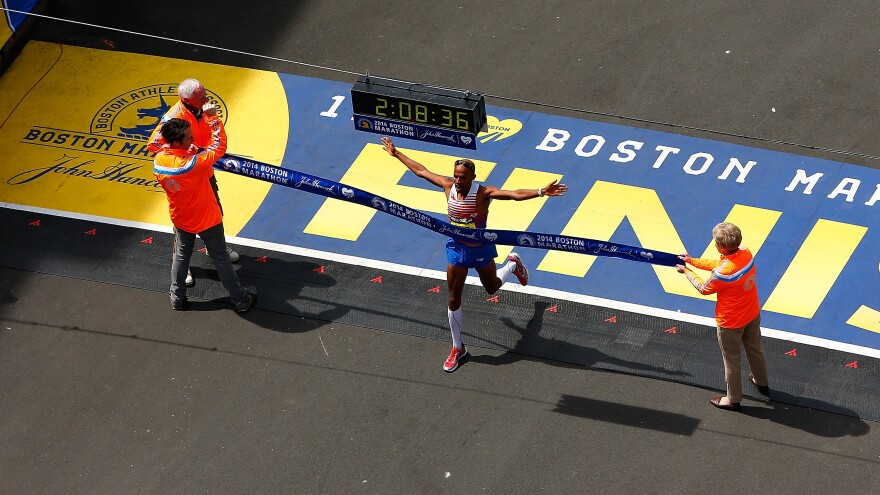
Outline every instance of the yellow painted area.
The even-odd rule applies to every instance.
[[[860,306],[860,308],[848,319],[846,323],[863,329],[877,333],[880,333],[880,311],[878,311],[866,306]]]
[[[733,207],[724,221],[735,224],[741,229],[743,236],[741,246],[749,249],[755,256],[764,243],[780,217],[782,213],[778,211],[741,205],[737,204]],[[709,240],[706,248],[699,258],[719,258],[720,254],[715,246],[711,232],[711,228],[707,228],[707,236]]]
[[[526,231],[547,201],[553,202],[558,200],[548,197],[540,197],[535,199],[520,201],[493,201],[491,205],[487,228],[502,230]],[[545,186],[554,180],[561,180],[562,175],[516,167],[512,172],[510,176],[500,188],[505,190],[528,189],[537,189]],[[505,260],[513,248],[511,246],[497,245],[498,256],[495,260],[500,263]]]
[[[866,227],[820,219],[813,228],[764,305],[764,310],[807,318],[812,318],[867,231]]]
[[[14,63],[0,79],[0,124],[6,120],[24,95],[35,86],[42,76],[47,73],[55,62],[61,57],[62,49],[60,45],[52,44],[42,44],[31,42],[22,52]],[[28,52],[33,52],[39,44],[41,52],[39,56],[28,56]],[[8,123],[0,129],[0,133],[4,132]]]
[[[0,45],[4,45],[11,37],[12,33],[8,25],[5,21],[0,22]]]
[[[340,182],[369,192],[416,209],[442,214],[446,213],[446,201],[443,190],[426,182],[424,188],[397,184],[406,173],[410,173],[404,164],[384,151],[381,145],[368,143],[342,178]],[[363,206],[328,198],[303,231],[311,234],[353,241],[357,239],[378,211]],[[432,172],[446,176],[451,176],[453,172],[455,157],[402,148],[398,148],[409,157],[422,164]],[[484,181],[495,167],[496,163],[477,160],[473,160],[476,166],[477,181]]]
[[[33,41],[26,46],[11,69],[0,81],[0,113],[6,121],[0,131],[0,144],[7,158],[0,163],[0,201],[4,202],[149,223],[170,225],[165,197],[160,188],[152,187],[152,157],[142,148],[146,140],[139,134],[125,134],[133,126],[154,126],[159,117],[142,112],[156,109],[161,96],[168,105],[176,103],[176,84],[189,76],[199,79],[218,100],[229,137],[228,152],[279,165],[287,144],[289,116],[283,87],[276,73],[125,53],[96,50]],[[234,236],[253,215],[272,184],[217,171],[227,233]]]

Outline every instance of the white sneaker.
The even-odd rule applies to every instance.
[[[193,287],[195,284],[194,279],[192,275],[190,270],[188,268],[185,281],[185,285],[188,287]]]
[[[526,286],[529,281],[529,275],[528,270],[517,253],[513,252],[509,255],[508,260],[514,262],[515,266],[512,272],[517,278],[519,282],[522,286]]]
[[[231,247],[227,246],[226,250],[229,256],[230,261],[234,263],[238,262],[240,259],[240,257],[238,253],[234,251]]]

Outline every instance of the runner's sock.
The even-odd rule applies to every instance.
[[[453,345],[459,349],[462,347],[461,336],[461,329],[463,316],[461,308],[454,311],[448,308],[448,318],[453,340]]]
[[[501,268],[497,270],[496,275],[501,281],[503,285],[507,281],[509,277],[516,265],[513,261],[507,261]]]

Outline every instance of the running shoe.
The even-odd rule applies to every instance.
[[[233,263],[237,263],[240,259],[240,255],[231,248],[228,245],[226,249],[229,256],[229,260]]]
[[[465,357],[468,353],[466,346],[462,345],[461,350],[453,346],[449,356],[446,360],[443,366],[443,370],[449,373],[453,372],[458,368],[461,359]]]
[[[519,282],[522,286],[526,286],[529,281],[529,275],[528,270],[517,253],[513,252],[508,257],[508,261],[512,261],[515,263],[515,267],[512,272],[517,278]]]
[[[227,254],[228,252],[230,262],[235,263],[237,263],[240,259],[240,255],[231,248],[232,247],[227,246],[226,248]],[[206,249],[204,252],[208,257],[209,255]]]

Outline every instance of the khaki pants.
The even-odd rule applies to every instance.
[[[733,403],[739,403],[742,399],[742,371],[740,347],[744,348],[748,363],[757,384],[762,385],[769,385],[769,379],[767,366],[761,341],[760,322],[760,315],[743,327],[733,329],[717,327],[717,336],[725,367],[725,378],[727,385],[727,398]]]

